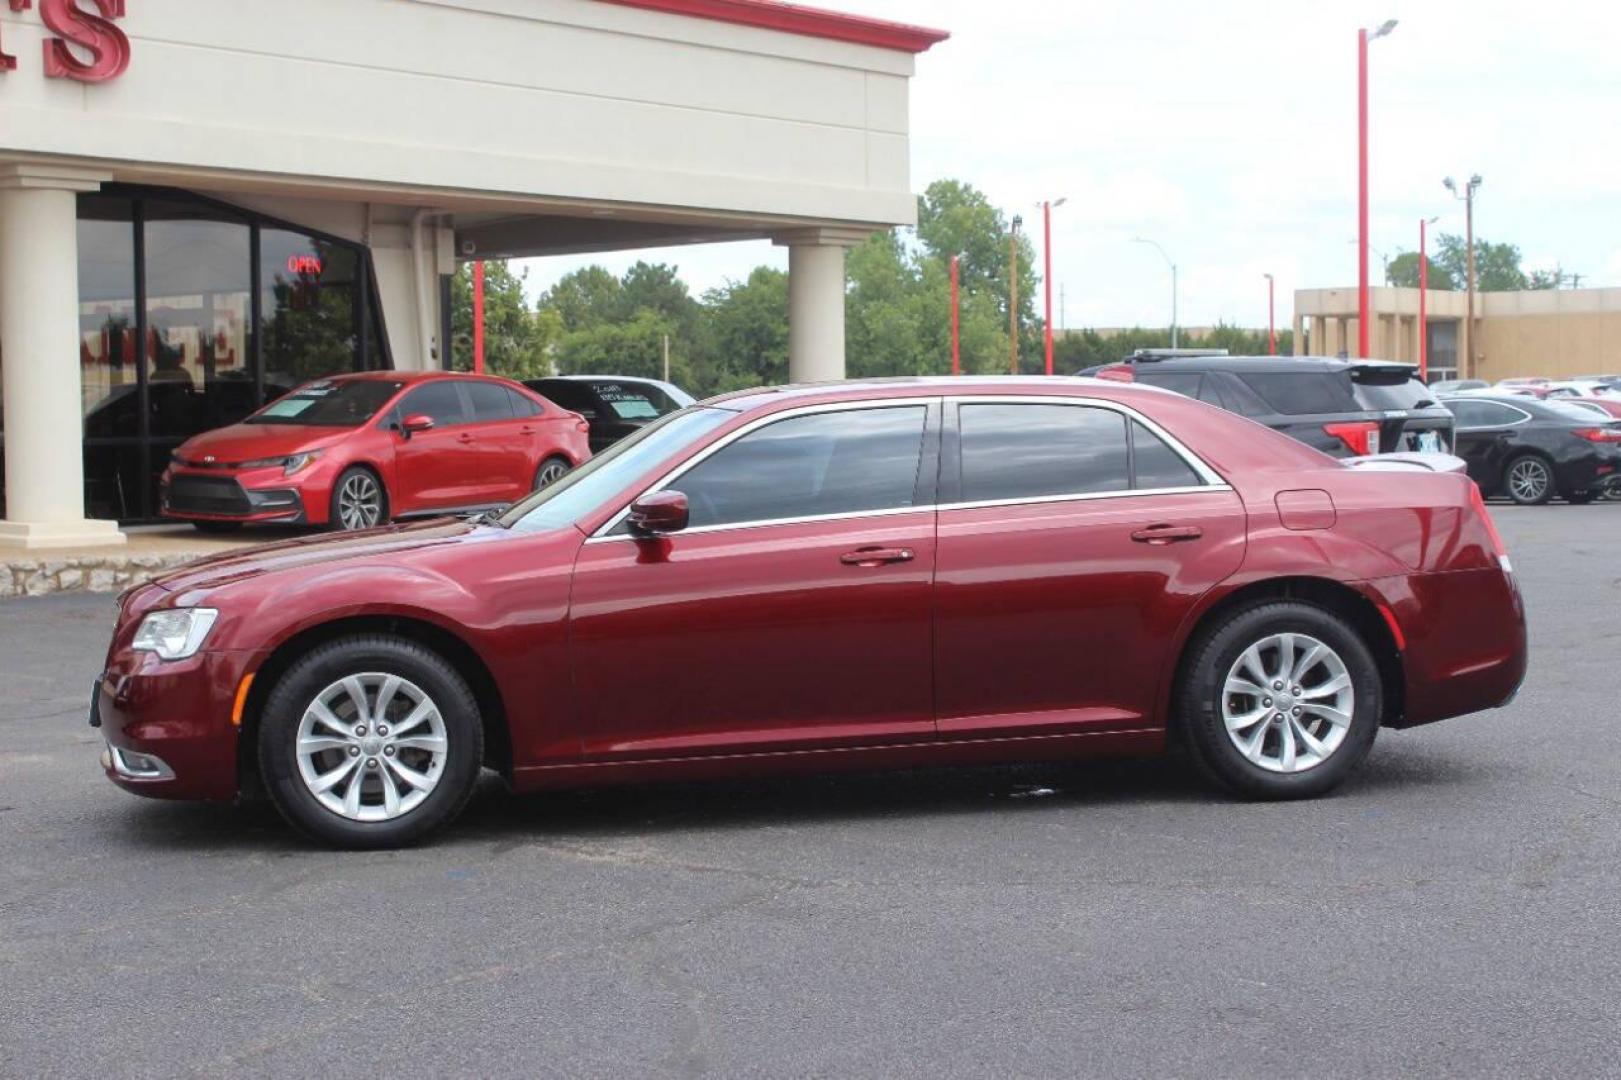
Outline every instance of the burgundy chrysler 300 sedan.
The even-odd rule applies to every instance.
[[[1509,561],[1473,484],[1459,473],[1359,470],[1241,417],[1166,391],[1087,379],[919,379],[747,391],[663,417],[495,519],[405,524],[344,537],[295,540],[197,562],[126,594],[92,706],[109,778],[132,793],[223,801],[264,790],[292,824],[321,839],[354,847],[404,844],[449,821],[467,801],[482,767],[498,770],[516,789],[837,768],[997,762],[1156,753],[1177,737],[1216,782],[1250,797],[1302,797],[1330,791],[1363,760],[1380,726],[1410,727],[1506,703],[1527,666],[1522,603]]]

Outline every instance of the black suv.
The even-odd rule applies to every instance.
[[[1415,366],[1397,363],[1316,358],[1206,356],[1191,358],[1163,358],[1139,353],[1119,363],[1089,368],[1079,373],[1166,388],[1250,418],[1336,457],[1399,451],[1451,452],[1454,442],[1454,418],[1418,378]]]

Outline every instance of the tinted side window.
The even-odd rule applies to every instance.
[[[1230,373],[1216,373],[1207,378],[1207,385],[1214,384],[1219,390],[1223,407],[1232,412],[1249,417],[1270,416],[1274,411],[1237,376]]]
[[[1194,397],[1199,396],[1203,375],[1199,372],[1144,371],[1140,366],[1135,370],[1135,380],[1145,384],[1170,390],[1185,396]]]
[[[1239,377],[1276,412],[1291,415],[1307,415],[1361,411],[1351,394],[1349,378],[1342,372],[1289,371],[1285,372],[1245,372]]]
[[[963,501],[1003,500],[1127,490],[1130,485],[1125,419],[1118,412],[1082,406],[1031,404],[966,404],[959,409]]]
[[[508,396],[513,416],[523,418],[541,415],[542,411],[540,405],[529,398],[508,388],[503,389]]]
[[[590,418],[595,416],[597,403],[594,396],[586,385],[565,380],[545,380],[529,385],[538,393],[564,408]]]
[[[502,386],[492,383],[472,381],[467,381],[462,384],[468,395],[472,410],[472,421],[480,423],[504,421],[513,419],[512,404],[507,390]]]
[[[1199,476],[1169,445],[1140,423],[1132,421],[1132,458],[1133,488],[1143,489],[1199,486],[1204,483]]]
[[[691,526],[698,527],[902,508],[915,505],[926,412],[925,406],[904,406],[810,414],[777,421],[745,435],[677,478],[671,486],[688,496]]]
[[[402,417],[414,414],[424,414],[433,419],[437,428],[465,423],[465,418],[462,401],[455,382],[446,380],[430,382],[409,392],[402,400],[397,408],[398,415]]]

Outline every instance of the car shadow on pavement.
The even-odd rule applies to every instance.
[[[478,842],[517,847],[527,839],[598,838],[686,831],[739,830],[901,818],[1022,814],[1124,806],[1244,805],[1206,783],[1185,760],[1172,756],[1152,759],[805,775],[764,779],[616,786],[516,795],[487,773],[462,816],[448,828],[424,841],[423,848]],[[182,803],[144,802],[122,816],[128,845],[155,850],[249,850],[271,855],[325,850],[297,834],[265,803],[232,808]],[[1408,745],[1399,751],[1377,751],[1331,800],[1381,799],[1441,787],[1494,784],[1491,767]]]

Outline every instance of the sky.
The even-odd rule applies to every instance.
[[[1170,272],[1158,252],[1133,238],[1150,237],[1179,265],[1179,324],[1265,326],[1268,271],[1276,276],[1279,327],[1290,322],[1293,289],[1356,284],[1356,29],[1396,18],[1395,31],[1370,45],[1371,247],[1389,257],[1417,247],[1419,218],[1439,216],[1433,232],[1463,232],[1464,207],[1441,186],[1443,177],[1483,176],[1475,213],[1477,237],[1519,244],[1527,268],[1577,271],[1583,285],[1621,285],[1621,5],[1592,0],[1438,2],[1434,0],[1250,0],[1077,3],[1057,0],[820,0],[819,6],[949,30],[951,39],[919,57],[910,100],[913,190],[943,176],[966,180],[1033,226],[1041,199],[1068,198],[1053,214],[1055,323],[1068,327],[1166,325],[1171,301]],[[786,267],[786,253],[760,242],[526,261],[534,294],[578,266],[599,262],[618,272],[639,258],[676,264],[695,294],[765,264]],[[1380,254],[1370,259],[1375,284],[1382,278]]]

